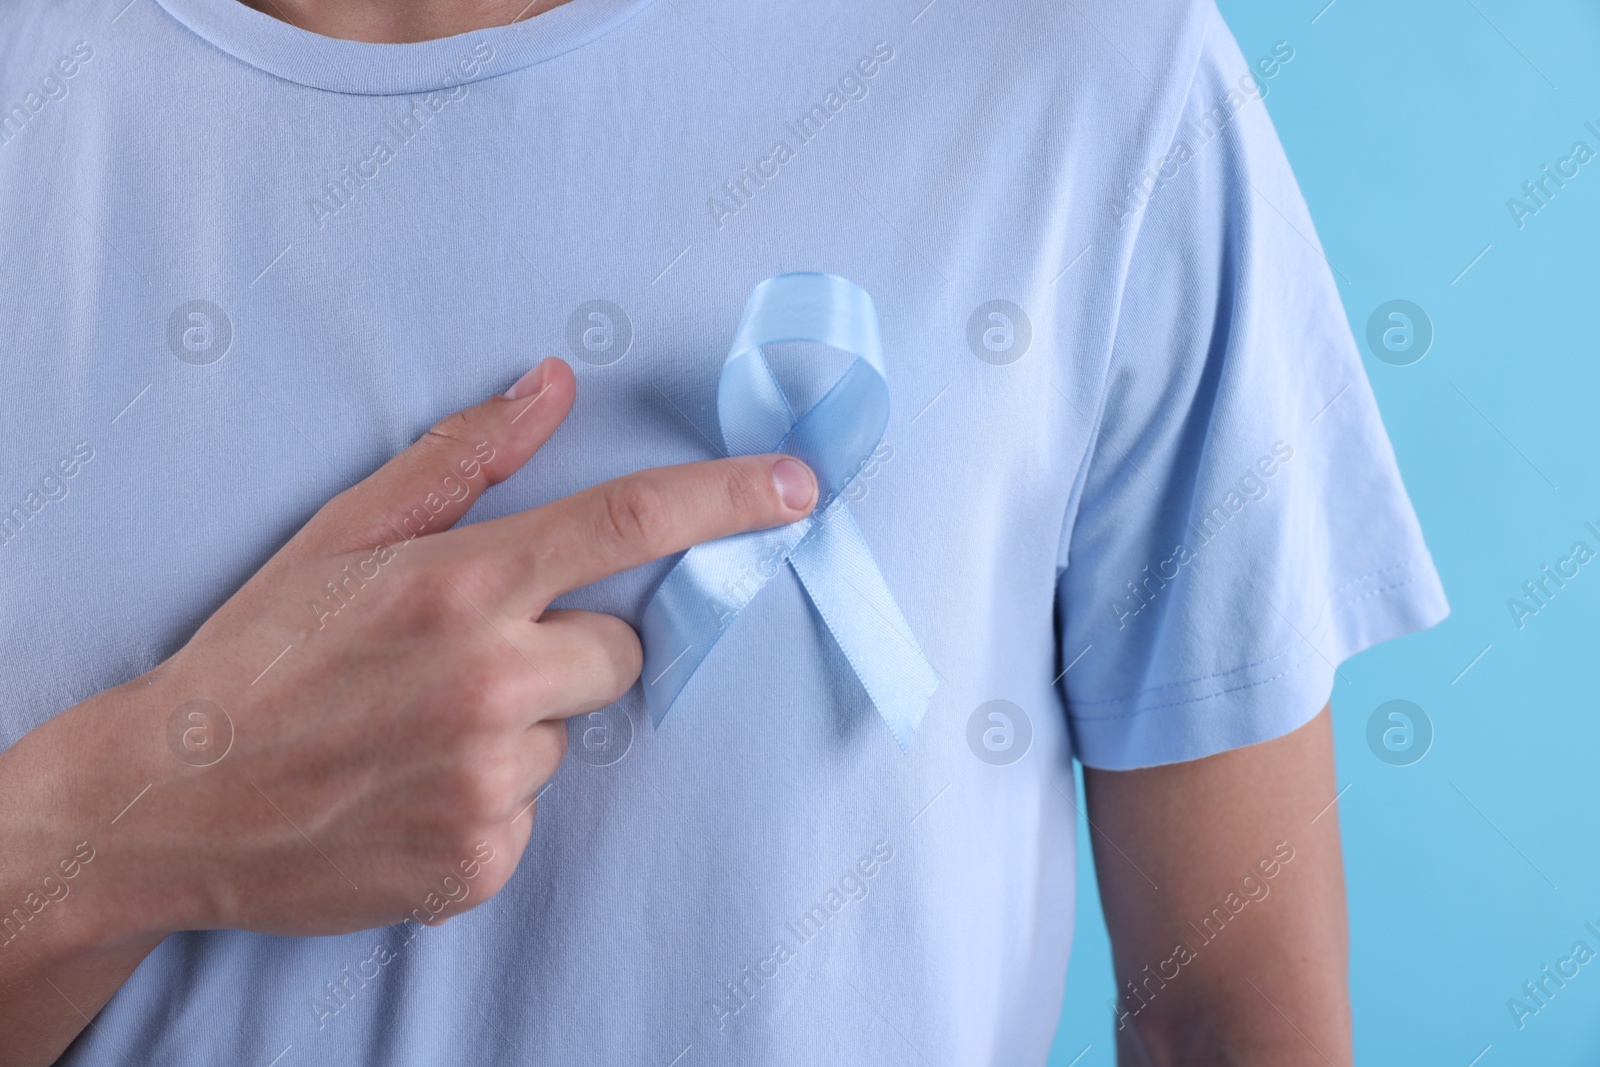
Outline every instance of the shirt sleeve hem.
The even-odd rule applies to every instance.
[[[1196,695],[1190,683],[1146,690],[1126,701],[1095,702],[1122,706],[1110,714],[1071,716],[1074,751],[1083,765],[1108,770],[1125,770],[1188,761],[1280,737],[1310,722],[1328,701],[1336,668],[1343,660],[1386,640],[1432,627],[1449,615],[1449,605],[1429,556],[1425,552],[1398,568],[1388,568],[1376,588],[1355,590],[1323,617],[1323,625],[1284,651],[1243,669],[1196,680],[1211,683]],[[1233,684],[1217,685],[1223,679],[1234,679]]]

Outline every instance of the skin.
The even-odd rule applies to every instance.
[[[490,27],[503,26],[528,19],[560,5],[565,0],[332,0],[243,0],[250,7],[301,28],[330,37],[379,43],[408,43],[440,38]]]
[[[1117,1031],[1119,1063],[1131,1067],[1330,1067],[1352,1063],[1346,906],[1337,808],[1328,806],[1336,793],[1330,711],[1326,707],[1311,722],[1282,738],[1189,762],[1119,773],[1086,768],[1085,785],[1102,903],[1111,939],[1125,1025]],[[1258,866],[1280,842],[1293,852],[1269,879]],[[1231,890],[1237,914],[1201,927]],[[1173,952],[1179,940],[1190,946],[1194,958],[1185,964]],[[1131,979],[1147,1000],[1125,991]]]
[[[770,478],[777,456],[756,456],[642,472],[523,514],[446,532],[486,487],[514,474],[566,416],[575,386],[565,365],[547,360],[551,376],[516,400],[497,398],[443,420],[423,440],[324,508],[165,664],[55,716],[0,757],[0,901],[20,901],[83,840],[96,851],[70,882],[72,907],[47,905],[0,954],[0,1067],[50,1064],[161,940],[175,930],[232,928],[297,935],[349,932],[400,920],[452,875],[470,891],[428,918],[438,923],[489,898],[510,877],[531,832],[535,795],[565,754],[562,718],[611,703],[637,680],[643,656],[631,627],[611,616],[543,610],[558,593],[715,537],[795,521],[815,503],[815,480],[800,508],[782,504]],[[1328,709],[1287,737],[1196,761],[1127,772],[1084,770],[1101,894],[1120,983],[1145,980],[1182,939],[1199,950],[1169,981],[1117,1030],[1123,1067],[1343,1067],[1351,1063],[1347,925],[1337,809]],[[270,16],[322,35],[388,44],[426,40],[532,18],[563,0],[245,0]],[[357,602],[318,631],[305,604],[330,580],[395,538],[392,525],[486,441],[496,452],[429,532],[401,549]],[[214,767],[189,767],[167,748],[167,723],[176,707],[195,698],[223,705],[235,726],[233,746]],[[1281,841],[1293,849],[1262,900],[1249,902],[1210,943],[1193,929]],[[250,685],[287,643],[293,650]]]

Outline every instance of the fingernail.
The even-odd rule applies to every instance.
[[[543,384],[545,369],[548,361],[541,361],[541,363],[528,371],[504,394],[506,398],[514,400],[521,399],[535,393]]]
[[[784,458],[778,461],[772,469],[772,476],[780,501],[790,510],[804,510],[813,500],[816,490],[816,484],[810,469],[796,460]]]

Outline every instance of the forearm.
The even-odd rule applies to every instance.
[[[0,1067],[23,1067],[52,1063],[164,937],[172,918],[155,914],[179,903],[182,894],[174,894],[161,906],[134,865],[133,835],[127,825],[139,811],[128,806],[146,785],[159,789],[149,736],[156,703],[146,679],[102,693],[54,717],[0,755],[0,1034]]]

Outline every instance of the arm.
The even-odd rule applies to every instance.
[[[1246,1067],[1344,1067],[1352,1062],[1346,907],[1337,812],[1330,711],[1326,707],[1312,722],[1282,738],[1194,761],[1123,772],[1085,769],[1085,783],[1100,890],[1117,972],[1119,1063],[1144,1067],[1223,1065]]]

